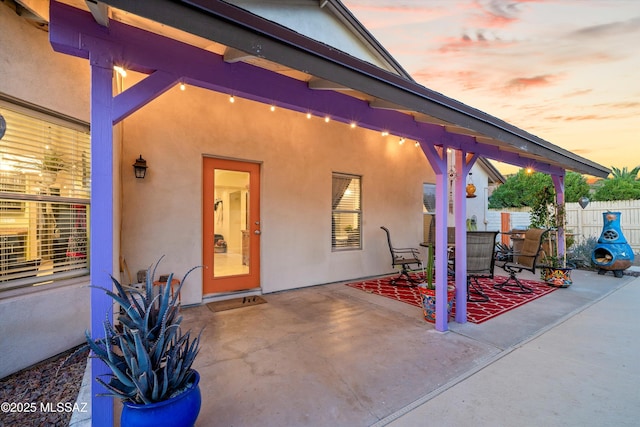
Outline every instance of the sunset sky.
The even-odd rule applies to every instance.
[[[640,0],[342,0],[352,12],[420,84],[500,118],[546,140],[607,167],[630,168],[640,165]],[[513,167],[497,165],[504,174],[516,171]]]

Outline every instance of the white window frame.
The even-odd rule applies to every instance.
[[[0,111],[12,118],[7,120],[7,129],[0,142],[0,200],[0,260],[1,264],[0,292],[6,295],[29,289],[42,289],[61,284],[63,280],[89,275],[90,169],[90,147],[89,124],[0,94]],[[54,216],[56,225],[50,233],[45,229],[45,219]],[[55,183],[45,188],[42,183],[46,180],[46,172],[55,174]],[[57,151],[47,151],[50,143]],[[51,129],[52,135],[45,135],[46,129]]]
[[[362,250],[362,176],[352,174],[332,172],[332,210],[331,243],[332,251]],[[346,193],[351,189],[355,191],[356,202],[356,206],[351,209],[340,204],[348,204],[349,200],[344,201],[347,203],[341,203]],[[352,224],[342,225],[343,219],[337,225],[337,218],[342,216],[347,217],[353,217]],[[341,180],[343,184],[339,184]]]

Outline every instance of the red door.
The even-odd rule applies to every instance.
[[[260,164],[254,163],[204,157],[203,162],[203,262],[204,268],[203,295],[247,290],[260,287],[260,279]]]

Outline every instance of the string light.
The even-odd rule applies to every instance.
[[[326,122],[324,123],[328,123],[330,122],[330,118],[329,116],[325,116],[324,121]]]
[[[312,115],[309,111],[306,115],[307,120],[308,119],[311,119],[312,117]]]
[[[389,135],[389,132],[387,131],[382,131],[381,134],[384,138],[385,137]]]
[[[125,69],[123,67],[119,66],[113,66],[114,70],[119,73],[122,78],[126,77],[127,73]]]
[[[230,95],[229,100],[230,103],[234,103],[235,101],[235,97],[232,95]]]
[[[403,145],[405,142],[405,138],[400,138],[399,143],[401,145]]]
[[[526,168],[526,173],[530,175],[531,174],[533,173],[533,168],[529,167]]]
[[[357,124],[356,126],[356,122],[351,122],[350,124],[350,128],[352,129],[356,128]]]
[[[419,147],[420,146],[419,142],[416,141],[415,143],[415,147]]]
[[[275,111],[276,107],[273,105],[270,106],[270,111],[273,112]]]
[[[180,90],[185,91],[186,87],[184,83],[181,83],[180,86]]]

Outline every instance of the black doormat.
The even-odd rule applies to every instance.
[[[236,298],[227,300],[212,302],[206,304],[209,309],[214,312],[219,312],[233,309],[262,304],[268,302],[260,296],[246,296],[248,297]]]

